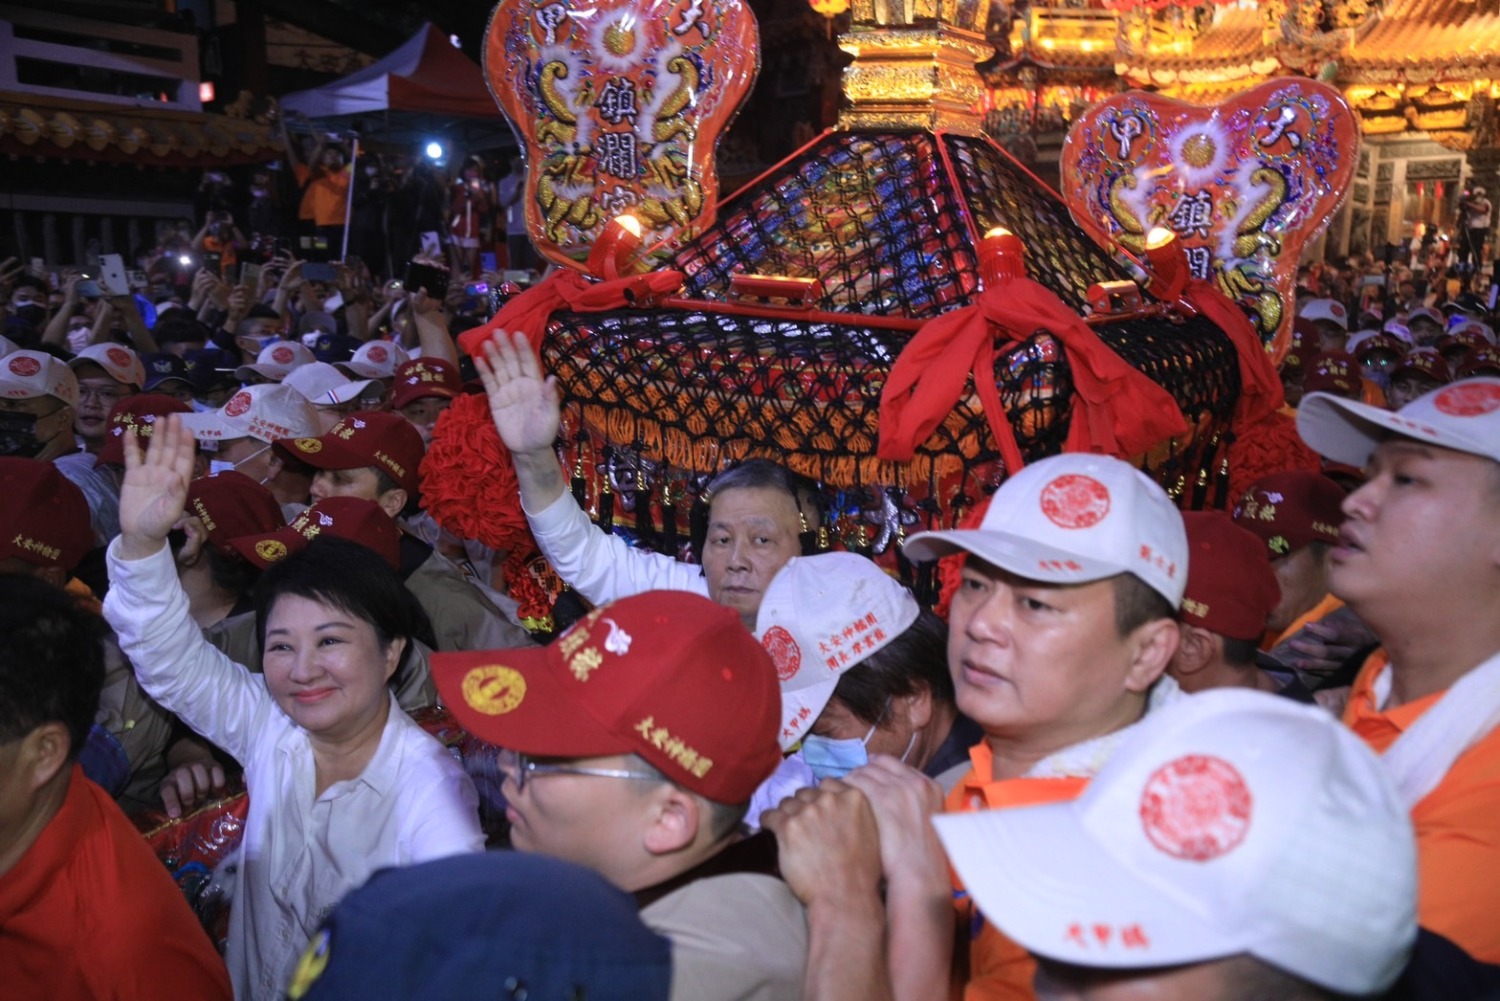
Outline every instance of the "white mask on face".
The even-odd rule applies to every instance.
[[[237,462],[218,459],[210,460],[209,467],[209,475],[216,475],[220,473],[237,470],[238,466],[250,461],[272,448],[270,444],[266,445]],[[263,485],[271,478],[268,476],[259,482]]]

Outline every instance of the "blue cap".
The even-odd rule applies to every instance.
[[[408,867],[382,870],[340,902],[311,941],[298,964],[287,994],[290,1001],[338,1001],[382,997],[414,1000],[471,997],[529,998],[533,1001],[586,997],[592,1001],[667,1001],[671,981],[670,942],[642,924],[632,898],[591,870],[548,856],[502,851],[476,855],[461,855]]]
[[[194,385],[185,360],[173,353],[147,353],[140,356],[146,373],[143,390],[149,393],[164,383],[175,379],[190,386]]]
[[[310,340],[304,338],[304,344],[310,349],[317,360],[329,363],[347,362],[363,343],[356,339],[345,335],[333,333],[323,333]]]

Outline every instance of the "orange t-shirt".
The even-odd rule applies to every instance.
[[[351,177],[348,167],[336,173],[331,173],[320,168],[315,176],[309,167],[299,164],[294,166],[294,174],[299,184],[306,186],[299,208],[299,219],[312,220],[317,226],[340,226],[346,223],[348,191]]]
[[[1284,630],[1278,634],[1267,631],[1262,640],[1261,651],[1268,651],[1293,637],[1310,622],[1317,622],[1343,606],[1344,602],[1329,592],[1319,603],[1300,616]]]
[[[1419,879],[1418,917],[1421,925],[1454,941],[1481,962],[1500,963],[1500,848],[1500,728],[1494,729],[1458,757],[1437,787],[1411,809],[1418,845]],[[1377,651],[1366,663],[1355,681],[1344,714],[1344,722],[1377,752],[1382,753],[1443,695],[1439,692],[1382,712],[1377,708],[1373,685],[1376,677],[1388,662],[1385,651]]]
[[[961,992],[962,1001],[1034,1001],[1035,962],[1027,951],[984,919],[954,872],[953,879],[961,932],[968,935],[968,975]],[[945,812],[960,813],[979,810],[1035,805],[1076,799],[1089,784],[1087,778],[1022,778],[994,781],[992,751],[983,740],[969,750],[972,767],[950,791],[945,802]]]

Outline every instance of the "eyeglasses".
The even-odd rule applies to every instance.
[[[658,782],[663,780],[660,775],[621,769],[593,768],[564,763],[540,762],[522,753],[503,748],[498,750],[495,761],[500,770],[515,782],[517,792],[524,789],[529,775],[566,774]]]
[[[95,399],[111,406],[125,395],[117,386],[97,386],[79,383],[79,400]]]

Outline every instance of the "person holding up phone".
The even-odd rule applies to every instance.
[[[232,214],[222,210],[210,210],[201,229],[194,237],[192,245],[193,252],[201,258],[203,265],[221,279],[234,275],[241,250],[248,246],[248,242],[235,224]]]
[[[299,215],[299,226],[311,222],[313,240],[308,256],[325,262],[340,253],[347,216],[348,193],[351,175],[343,148],[327,135],[319,132],[312,156],[304,164],[299,153],[299,147],[286,130],[286,120],[282,117],[281,121],[286,152],[295,177],[303,192]]]

